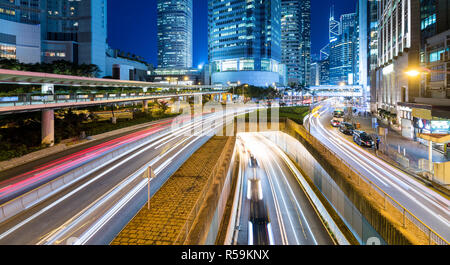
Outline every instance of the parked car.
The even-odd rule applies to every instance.
[[[357,144],[361,146],[373,147],[375,143],[371,136],[366,133],[367,132],[361,131],[356,131],[356,129],[353,133],[353,141]]]
[[[352,135],[353,133],[354,128],[353,125],[347,122],[343,122],[340,124],[339,131],[341,132],[348,135]]]
[[[337,118],[333,118],[331,121],[331,125],[334,127],[339,127],[342,121],[341,119]]]

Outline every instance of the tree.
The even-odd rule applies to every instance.
[[[302,101],[302,106],[304,102],[304,92],[306,91],[310,91],[309,88],[308,88],[303,84],[299,84],[296,88],[296,92],[300,92],[301,93]]]
[[[98,77],[100,73],[100,70],[98,66],[93,64],[84,64],[78,65],[72,62],[67,61],[63,60],[58,60],[51,63],[45,63],[25,64],[13,59],[0,59],[0,68],[13,70],[26,71],[39,72],[59,74],[81,76],[94,77]]]
[[[159,107],[162,111],[162,113],[164,113],[168,110],[169,106],[168,102],[166,101],[158,101],[158,105]]]

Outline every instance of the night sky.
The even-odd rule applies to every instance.
[[[108,42],[112,48],[116,48],[128,52],[144,57],[149,62],[156,66],[157,62],[157,35],[156,12],[156,0],[132,0],[128,1],[120,0],[108,0]],[[195,67],[202,63],[206,63],[208,58],[207,51],[207,0],[194,0],[194,47],[193,66]],[[312,8],[312,53],[319,53],[320,49],[328,42],[328,20],[330,12],[331,0],[311,0]],[[356,0],[335,0],[335,17],[339,18],[340,14],[355,12],[356,4]]]

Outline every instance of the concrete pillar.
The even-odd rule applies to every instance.
[[[433,168],[432,155],[432,143],[433,143],[430,139],[429,144],[429,168],[430,172],[433,172]]]
[[[201,99],[203,99],[201,94],[199,95],[194,96],[194,104],[196,105],[200,105],[201,107],[203,100]]]
[[[42,144],[46,144],[52,146],[54,145],[54,110],[52,109],[50,110],[43,110],[42,113],[41,128]]]
[[[143,111],[146,112],[148,111],[148,107],[149,101],[148,100],[144,100],[143,103]]]

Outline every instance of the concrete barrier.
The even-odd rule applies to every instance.
[[[237,212],[239,208],[238,203],[239,205],[239,199],[241,195],[242,191],[242,182],[243,180],[241,167],[240,163],[242,158],[239,157],[238,171],[236,175],[236,179],[235,182],[236,182],[233,196],[233,202],[232,202],[230,218],[229,217],[225,238],[223,242],[224,245],[231,245],[234,239],[236,231],[236,225],[238,220],[238,216]],[[232,162],[235,163],[236,159]]]
[[[222,204],[225,206],[230,190],[224,192],[224,184],[228,181],[231,176],[230,169],[231,162],[234,157],[235,137],[229,137],[220,157],[208,180],[208,182],[205,186],[201,196],[199,197],[196,205],[192,211],[188,219],[193,221],[187,222],[175,241],[175,244],[202,245],[209,244],[214,244],[219,230],[225,207],[218,207]]]
[[[223,218],[226,209],[227,201],[231,192],[231,186],[233,179],[233,167],[236,155],[236,149],[234,149],[233,153],[226,176],[225,181],[217,180],[215,184],[215,189],[211,192],[218,192],[220,196],[213,219],[212,223],[211,223],[207,238],[204,244],[210,245],[214,245],[217,240],[220,231],[221,225]]]
[[[434,163],[434,175],[433,180],[443,185],[448,189],[450,188],[449,183],[450,185],[450,162],[446,162],[442,163]]]

